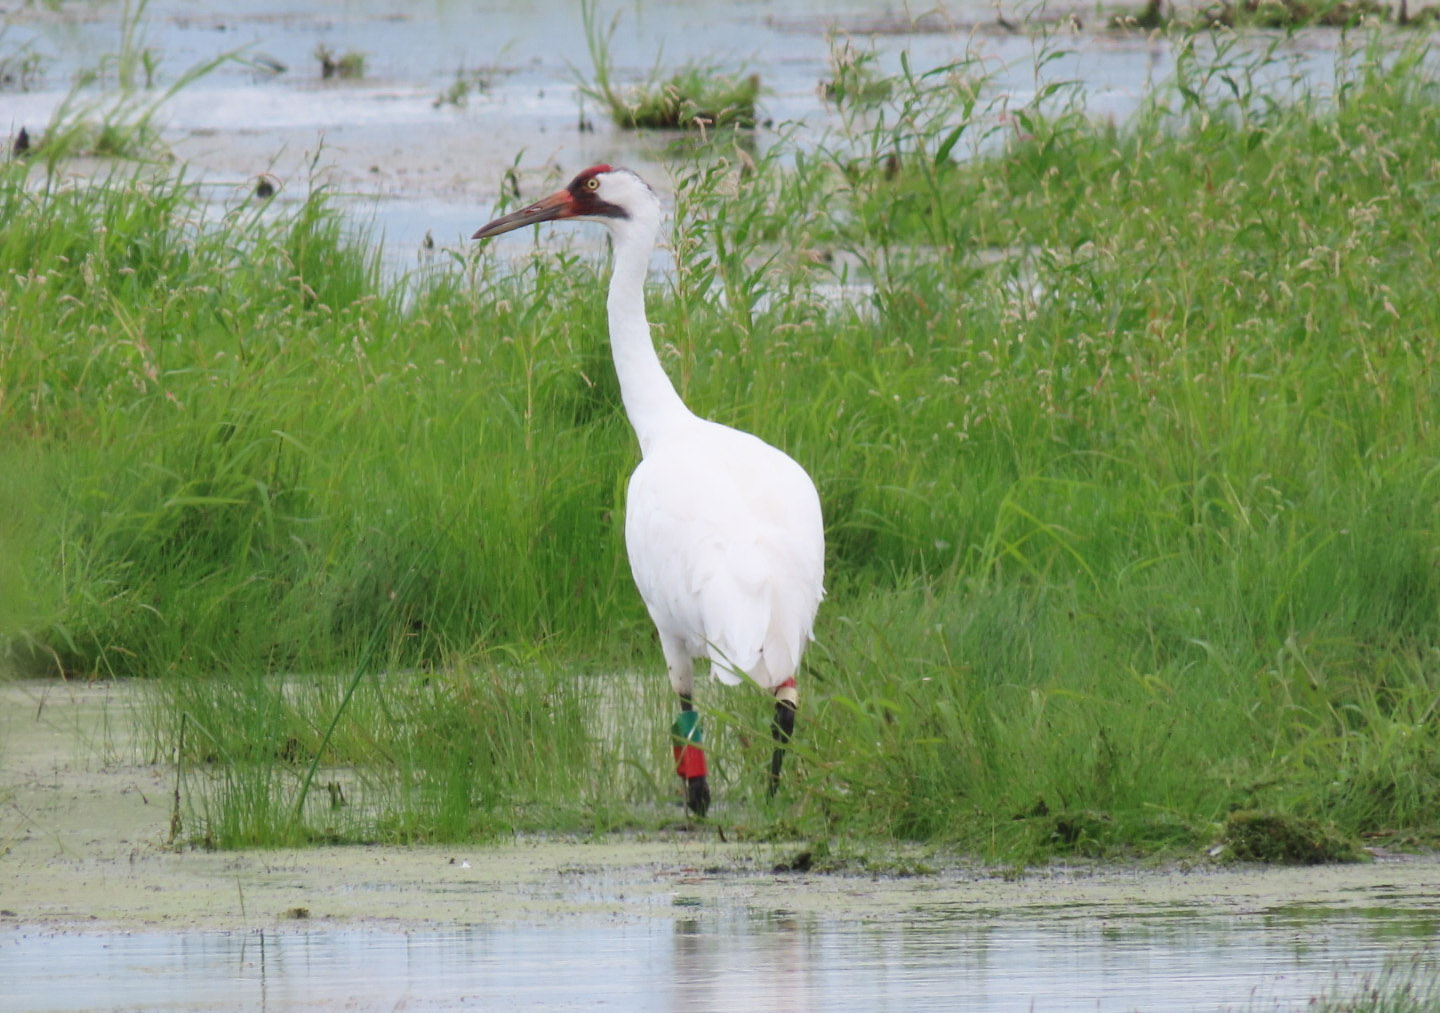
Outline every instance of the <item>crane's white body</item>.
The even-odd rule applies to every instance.
[[[631,172],[616,170],[600,175],[599,197],[624,211],[624,216],[595,218],[611,228],[615,258],[607,303],[612,351],[625,409],[640,443],[642,459],[629,482],[625,526],[627,550],[635,582],[659,633],[673,688],[687,698],[692,691],[694,658],[709,656],[713,675],[732,685],[747,677],[771,692],[793,680],[823,595],[824,536],[821,506],[812,480],[793,459],[755,436],[697,417],[684,405],[659,362],[645,312],[643,285],[660,226],[660,203],[648,186]]]
[[[786,455],[753,436],[693,416],[648,451],[630,479],[626,508],[626,543],[634,579],[659,633],[674,689],[689,693],[692,658],[709,655],[712,673],[730,685],[746,676],[772,692],[795,675],[823,592],[823,531],[819,500],[806,472]]]
[[[680,697],[680,714],[670,730],[677,772],[685,782],[685,806],[703,819],[711,802],[699,718],[693,704],[693,658],[709,656],[713,675],[732,685],[747,677],[776,696],[769,791],[776,792],[784,756],[794,729],[799,694],[794,677],[823,595],[823,523],[818,495],[808,475],[794,460],[756,437],[697,417],[685,406],[662,367],[654,347],[645,310],[644,281],[661,226],[660,200],[633,172],[599,164],[579,173],[565,189],[487,223],[472,238],[482,239],[550,220],[579,219],[604,223],[613,239],[614,261],[607,305],[612,353],[626,412],[639,441],[642,458],[629,483],[626,513],[626,543],[634,579],[658,631],[673,687]]]

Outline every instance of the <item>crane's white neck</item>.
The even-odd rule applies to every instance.
[[[645,310],[644,284],[659,228],[658,207],[653,215],[646,213],[609,222],[613,243],[613,267],[607,303],[612,354],[626,412],[640,444],[642,456],[649,452],[659,437],[692,416],[664,371],[654,347]]]

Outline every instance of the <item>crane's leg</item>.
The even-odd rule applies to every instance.
[[[710,801],[710,792],[708,787],[706,759],[702,746],[702,736],[698,714],[694,709],[690,695],[681,695],[680,700],[681,712],[672,727],[673,748],[677,772],[685,782],[687,808],[697,816],[702,818],[706,815]]]
[[[672,726],[672,746],[677,772],[684,781],[687,809],[702,819],[706,815],[710,801],[710,792],[708,787],[706,758],[702,746],[702,734],[698,713],[694,709],[692,698],[693,686],[693,663],[681,644],[673,644],[662,638],[662,645],[666,658],[671,683],[679,698],[681,712]]]
[[[772,737],[777,745],[772,755],[769,790],[772,797],[778,788],[780,775],[787,746],[793,734],[798,703],[798,690],[792,677],[774,691],[776,699],[775,713],[772,725]]]

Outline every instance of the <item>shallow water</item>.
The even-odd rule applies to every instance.
[[[281,203],[300,199],[315,181],[345,196],[354,215],[384,238],[388,264],[395,269],[413,267],[428,234],[439,245],[466,247],[466,237],[489,217],[507,171],[516,166],[525,199],[533,199],[582,166],[602,162],[626,165],[664,181],[671,135],[618,131],[580,94],[577,82],[592,72],[577,5],[569,0],[502,3],[301,0],[281,5],[261,0],[228,3],[155,0],[148,5],[139,45],[155,54],[161,88],[192,66],[234,50],[251,64],[229,63],[181,90],[158,114],[165,143],[190,177],[205,180],[219,206],[243,201],[263,174],[277,184]],[[612,57],[621,85],[693,61],[758,71],[764,81],[761,114],[774,124],[798,123],[799,144],[818,145],[837,121],[819,94],[829,76],[832,39],[846,39],[894,73],[904,52],[918,71],[970,57],[1003,103],[1024,105],[1045,82],[1074,80],[1084,87],[1086,107],[1095,116],[1125,117],[1174,66],[1171,43],[1136,34],[1054,28],[1050,41],[997,27],[998,12],[1017,23],[1029,12],[1055,23],[1069,7],[964,0],[922,15],[924,31],[910,29],[889,5],[858,0],[784,0],[763,4],[694,0],[662,4],[604,4],[604,18],[619,16]],[[122,3],[11,6],[1,14],[0,58],[26,49],[40,57],[40,74],[24,86],[0,87],[0,135],[11,136],[24,125],[37,137],[82,70],[110,66],[86,102],[115,95],[114,55],[120,48]],[[355,81],[322,80],[315,48],[365,54],[365,76]],[[1283,49],[1314,68],[1327,67],[1336,36],[1299,33]],[[461,106],[436,101],[462,74],[481,71],[487,84]],[[255,69],[257,59],[286,69],[280,74]],[[77,164],[77,172],[104,172],[109,167]],[[761,129],[755,143],[770,144],[775,134]]]
[[[0,933],[0,1005],[8,1010],[388,1008],[445,1009],[477,1004],[515,1009],[738,1010],[920,1009],[1055,1010],[1298,1009],[1315,995],[1349,995],[1381,974],[1399,951],[1408,954],[1399,976],[1411,981],[1440,969],[1433,916],[1280,913],[1254,920],[1216,919],[1178,908],[1135,918],[924,918],[912,922],[873,924],[738,907],[717,909],[677,893],[671,917],[394,931],[320,927],[281,931],[92,934]]]
[[[1380,854],[1372,863],[1295,870],[1200,862],[1161,868],[1062,862],[1012,875],[942,858],[932,873],[902,877],[775,871],[799,844],[726,841],[711,827],[592,840],[544,839],[421,847],[357,847],[218,852],[167,846],[173,772],[146,744],[143,685],[38,681],[0,683],[0,1010],[419,1009],[457,1008],[679,1010],[1259,1010],[1303,1008],[1314,995],[1349,995],[1395,966],[1391,980],[1415,982],[1434,996],[1440,975],[1440,859]]]

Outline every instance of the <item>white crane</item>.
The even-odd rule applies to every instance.
[[[663,369],[653,345],[645,309],[643,286],[661,225],[661,203],[652,189],[632,171],[600,164],[581,172],[564,190],[483,226],[472,238],[481,239],[545,221],[567,219],[598,222],[608,227],[613,243],[613,267],[607,303],[612,353],[626,413],[639,441],[642,458],[628,485],[625,534],[632,574],[657,630],[681,712],[672,729],[677,771],[685,781],[687,807],[703,818],[710,802],[699,721],[693,705],[693,659],[709,655],[712,674],[730,686],[748,678],[776,697],[770,789],[775,790],[799,701],[795,677],[823,592],[824,534],[819,497],[806,471],[791,458],[753,435],[695,416],[684,404]]]

